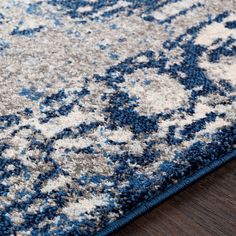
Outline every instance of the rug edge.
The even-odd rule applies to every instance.
[[[231,151],[231,152],[212,162],[207,166],[203,168],[200,169],[192,175],[184,179],[174,186],[170,188],[166,191],[160,195],[157,195],[150,199],[144,202],[139,206],[121,218],[109,224],[103,229],[95,234],[97,236],[106,236],[118,230],[122,227],[135,219],[140,216],[146,213],[170,197],[197,181],[204,176],[212,172],[227,162],[236,158],[236,149],[235,149]]]

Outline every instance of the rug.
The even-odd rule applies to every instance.
[[[107,235],[220,165],[235,157],[236,129],[236,0],[230,0],[40,0],[5,0],[0,2],[0,217],[0,235],[41,235],[45,236],[58,235]]]

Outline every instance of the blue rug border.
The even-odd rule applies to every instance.
[[[177,184],[167,190],[163,193],[159,195],[157,195],[150,199],[144,202],[139,206],[121,218],[113,222],[100,231],[95,234],[97,236],[106,236],[116,231],[139,216],[140,216],[147,212],[165,200],[193,183],[198,180],[202,177],[208,174],[213,171],[227,162],[236,158],[236,149],[233,150],[233,151],[212,162],[207,166],[203,168],[200,169],[192,175],[184,179]]]

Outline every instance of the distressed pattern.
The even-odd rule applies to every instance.
[[[156,194],[161,194],[174,185],[234,149],[236,139],[236,0],[89,0],[5,0],[0,2],[0,185],[0,235],[93,235]]]

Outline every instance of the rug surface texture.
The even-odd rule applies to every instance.
[[[165,198],[167,192],[192,181],[191,176],[195,177],[224,162],[225,155],[235,151],[236,135],[236,0],[48,0],[0,0],[0,235],[41,235],[45,236],[58,235],[105,235],[137,215],[150,208],[148,204],[159,197]]]

